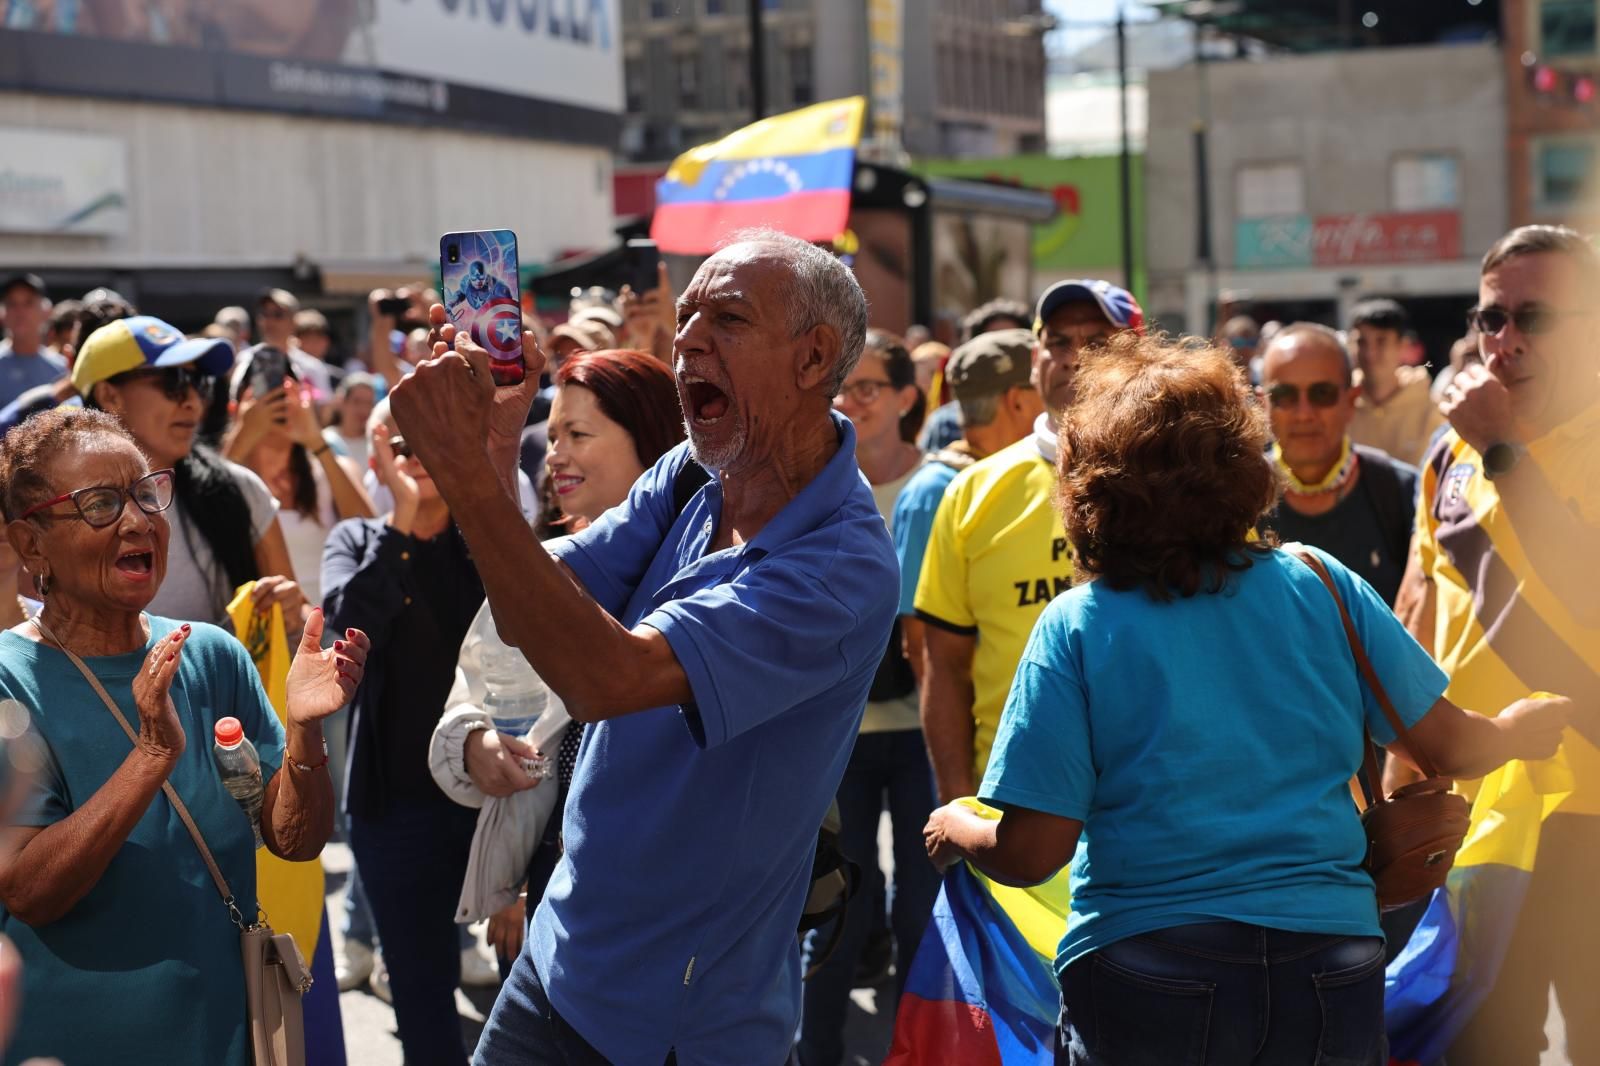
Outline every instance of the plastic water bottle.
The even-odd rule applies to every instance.
[[[243,733],[241,723],[235,717],[224,717],[215,723],[213,753],[227,791],[239,804],[250,821],[257,848],[264,846],[260,831],[260,818],[264,797],[264,784],[257,751]]]
[[[520,740],[525,739],[549,704],[549,690],[519,649],[507,645],[500,639],[490,612],[486,610],[480,612],[463,644],[469,664],[475,664],[486,689],[483,709],[491,718],[497,731]],[[541,768],[529,767],[530,772],[542,776]]]

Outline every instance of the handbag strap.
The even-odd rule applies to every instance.
[[[169,781],[163,779],[161,788],[191,836],[234,923],[242,930],[247,927],[235,898],[193,818]],[[116,703],[93,672],[76,653],[67,647],[53,634],[39,616],[30,619],[43,636],[66,655],[98,695],[130,740],[137,746],[137,735]]]
[[[1410,742],[1409,731],[1398,714],[1378,675],[1362,645],[1349,612],[1328,571],[1320,559],[1310,552],[1297,550],[1292,553],[1315,573],[1329,592],[1338,608],[1347,640],[1357,666],[1398,740],[1406,741],[1406,749],[1425,777],[1438,777],[1437,771],[1429,758]],[[1377,787],[1375,748],[1368,733],[1366,761],[1372,789]]]

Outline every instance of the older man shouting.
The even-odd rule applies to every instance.
[[[673,359],[690,440],[645,472],[624,503],[572,538],[541,547],[517,510],[512,484],[518,436],[543,361],[529,335],[524,340],[527,383],[495,389],[484,353],[433,314],[440,338],[435,357],[393,393],[400,429],[440,484],[483,576],[497,626],[588,728],[563,821],[565,852],[477,1048],[478,1066],[518,1063],[775,1066],[785,1060],[800,1013],[800,978],[796,928],[809,882],[817,827],[841,778],[895,610],[899,577],[889,536],[855,464],[853,431],[830,401],[861,355],[867,322],[866,300],[852,273],[831,255],[805,242],[764,231],[737,239],[704,263],[679,301]]]

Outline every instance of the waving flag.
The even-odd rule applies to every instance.
[[[1041,885],[1024,890],[996,884],[961,863],[947,873],[929,925],[910,968],[896,1018],[893,1046],[883,1066],[1048,1066],[1053,1060],[1054,1036],[1059,1010],[1059,989],[1052,961],[1065,928],[1069,902],[1066,872]],[[963,803],[987,817],[999,818],[999,812],[969,799]]]
[[[1571,792],[1574,778],[1562,752],[1553,759],[1532,763],[1512,761],[1484,778],[1474,804],[1470,829],[1444,887],[1435,891],[1425,914],[1402,953],[1390,964],[1386,975],[1385,1012],[1392,1066],[1413,1066],[1439,1060],[1493,988],[1532,875],[1543,820],[1556,811]]]
[[[865,106],[864,97],[850,97],[767,118],[679,156],[657,184],[657,204],[650,234],[664,253],[708,254],[732,231],[762,225],[810,241],[831,241],[846,229],[856,148],[859,142]]]

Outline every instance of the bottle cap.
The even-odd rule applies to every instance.
[[[216,743],[226,748],[238,747],[243,738],[242,726],[237,718],[229,716],[216,721],[214,728],[214,736]]]

